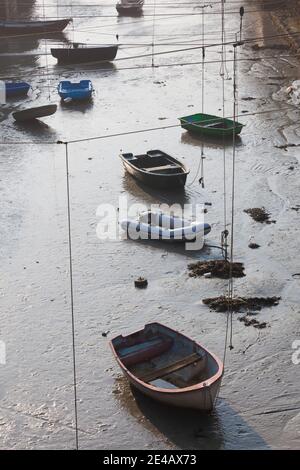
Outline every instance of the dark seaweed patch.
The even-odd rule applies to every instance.
[[[229,261],[223,260],[211,260],[209,261],[200,261],[196,263],[189,264],[188,268],[190,272],[189,275],[191,277],[200,277],[205,274],[210,273],[212,277],[216,277],[224,279],[228,279],[232,273],[232,277],[243,277],[245,276],[243,263],[235,262],[231,264]],[[231,272],[230,266],[232,266],[232,272]]]

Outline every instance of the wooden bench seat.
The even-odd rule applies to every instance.
[[[227,127],[225,123],[223,122],[215,122],[213,123],[203,123],[202,126],[208,128],[222,129],[226,129]]]
[[[147,383],[148,383],[155,380],[174,372],[184,368],[185,367],[201,360],[203,358],[196,353],[194,353],[181,359],[168,365],[158,369],[156,369],[152,372],[147,374],[144,376],[140,377],[141,380]]]
[[[179,168],[177,169],[182,168],[179,165],[175,164],[168,164],[166,165],[153,167],[147,168],[143,168],[144,171],[154,172],[157,171],[162,171],[170,169]]]

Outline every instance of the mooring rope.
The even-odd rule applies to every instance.
[[[232,319],[233,315],[233,296],[234,290],[232,270],[233,268],[234,246],[234,223],[235,201],[235,172],[236,150],[236,138],[235,134],[236,118],[238,102],[237,93],[237,67],[236,62],[238,41],[234,46],[234,59],[233,82],[234,105],[233,118],[234,123],[233,126],[233,138],[232,161],[232,186],[231,209],[231,226],[230,249],[230,267],[229,290],[229,301],[230,323],[230,339],[229,348],[232,349],[233,347],[232,343],[233,327]]]
[[[155,24],[156,6],[156,0],[154,0],[153,9],[153,15],[152,32],[152,51],[151,64],[153,68],[154,66],[154,50],[155,32]]]
[[[225,41],[225,0],[222,0],[221,9],[221,25],[222,31],[221,44],[222,42],[221,57],[222,62],[221,65],[220,73],[222,80],[222,116],[225,120],[225,70],[226,64],[223,63],[226,61],[226,46],[224,45]],[[224,233],[227,229],[227,211],[226,178],[226,153],[225,136],[223,133],[223,200],[224,222]],[[227,260],[227,250],[225,259]],[[228,73],[226,68],[226,72],[228,76]]]
[[[202,95],[201,99],[202,105],[202,115],[204,112],[204,104],[205,92],[204,88],[205,74],[205,44],[204,46],[205,40],[205,27],[204,14],[204,10],[207,6],[208,5],[203,5],[205,6],[202,6],[202,55]],[[204,187],[204,157],[205,159],[204,152],[204,144],[202,139],[201,144],[201,176],[199,181],[202,187],[203,189]]]
[[[72,246],[71,225],[70,193],[69,174],[69,162],[68,147],[68,143],[64,143],[65,145],[65,153],[66,175],[67,202],[68,229],[69,254],[70,288],[71,315],[72,342],[73,373],[74,404],[75,428],[75,440],[76,450],[80,449],[79,448],[78,429],[78,420],[77,397],[77,385],[76,362],[75,333],[74,299],[73,280]]]
[[[243,44],[237,40],[237,34],[236,36],[236,43],[234,44],[233,79],[233,103],[234,107],[233,112],[233,137],[232,160],[232,182],[231,205],[231,225],[230,248],[230,257],[229,272],[228,289],[227,300],[228,306],[227,313],[226,330],[223,362],[225,366],[227,345],[229,340],[229,349],[233,349],[233,297],[234,293],[233,270],[234,246],[234,223],[235,201],[235,176],[236,154],[236,138],[235,131],[237,114],[238,98],[237,75],[237,47]]]

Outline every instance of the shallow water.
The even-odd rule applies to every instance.
[[[299,66],[294,58],[275,58],[289,53],[270,49],[255,52],[248,46],[239,51],[239,58],[263,57],[262,62],[238,61],[239,114],[263,112],[239,118],[246,125],[236,148],[235,258],[245,263],[247,277],[235,281],[235,293],[243,295],[282,296],[280,306],[260,311],[258,319],[270,325],[264,330],[247,327],[234,316],[233,350],[227,352],[226,370],[217,407],[212,415],[206,416],[187,411],[168,409],[132,392],[122,376],[101,333],[110,330],[109,336],[133,331],[152,321],[163,322],[198,340],[223,358],[226,318],[223,314],[211,312],[201,303],[201,298],[226,293],[227,283],[213,279],[188,278],[187,265],[191,260],[217,258],[220,251],[207,248],[199,253],[169,245],[138,243],[125,240],[101,242],[96,235],[98,205],[108,203],[119,206],[119,196],[127,196],[129,203],[187,202],[210,203],[206,220],[214,227],[207,240],[212,245],[219,244],[223,223],[223,144],[204,141],[204,189],[199,185],[201,142],[177,127],[69,145],[78,399],[80,448],[111,449],[298,448],[300,426],[299,377],[300,367],[292,363],[292,342],[299,338],[299,278],[291,276],[299,271],[298,250],[299,211],[291,209],[299,203],[299,149],[293,146],[285,151],[274,147],[287,142],[299,143],[299,115],[294,107],[272,95],[299,76]],[[153,25],[150,5],[142,18],[116,18],[113,4],[107,0],[107,6],[89,10],[109,17],[77,19],[62,37],[38,41],[30,39],[13,41],[1,58],[1,78],[15,77],[29,81],[34,89],[24,104],[44,104],[50,101],[58,104],[58,113],[33,126],[21,126],[13,122],[10,112],[22,102],[11,102],[1,108],[1,154],[0,158],[2,302],[0,339],[6,343],[6,365],[0,365],[0,448],[74,448],[74,419],[68,251],[64,146],[45,143],[111,134],[178,124],[177,117],[201,110],[201,64],[186,66],[174,65],[189,62],[201,62],[201,50],[156,56],[153,63],[172,67],[151,67],[151,57],[116,61],[108,67],[88,66],[59,67],[51,56],[41,55],[54,44],[69,40],[112,43],[117,32],[121,46],[117,58],[151,53]],[[184,195],[170,196],[141,187],[125,174],[118,158],[120,149],[139,153],[152,148],[159,148],[182,159],[191,169]],[[187,16],[183,18],[157,17],[155,23],[156,42],[155,51],[182,49],[201,42],[201,16]],[[83,106],[61,105],[55,86],[64,78],[93,80],[95,91],[92,103]],[[205,67],[204,110],[217,115],[222,107],[222,86],[219,63],[209,63]],[[267,15],[252,13],[244,17],[244,36],[251,37],[274,33]],[[243,209],[262,206],[269,211],[276,224],[260,225],[243,213]],[[220,19],[218,15],[206,15],[206,42],[220,42]],[[59,16],[90,16],[83,1],[76,0],[77,7],[59,8]],[[232,115],[232,62],[228,62],[228,78],[225,82],[226,115]],[[226,148],[227,207],[229,223],[232,149],[229,142]],[[239,25],[239,15],[227,15],[227,39],[232,40]],[[141,275],[149,279],[147,290],[135,290],[133,280]],[[207,50],[207,61],[219,61],[220,49]],[[44,13],[33,3],[32,10],[21,11],[23,17]],[[48,0],[53,6],[45,16],[57,16],[57,2]],[[262,246],[257,250],[248,249],[249,239]],[[8,52],[26,52],[27,56],[7,56]],[[196,5],[179,11],[198,12]],[[169,13],[170,9],[158,7],[156,13]],[[233,53],[228,46],[227,56],[230,61]],[[265,114],[267,109],[279,111]]]

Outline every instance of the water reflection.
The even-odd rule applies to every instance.
[[[188,450],[237,449],[250,448],[268,449],[268,445],[264,440],[245,420],[242,416],[238,413],[224,400],[219,398],[215,409],[210,413],[167,406],[151,399],[129,385],[125,377],[121,376],[116,379],[114,393],[121,406],[132,416],[142,425],[155,434],[160,433],[171,443],[178,448]]]
[[[64,33],[58,33],[52,34],[50,33],[46,36],[30,35],[7,38],[1,38],[0,49],[0,53],[1,69],[9,68],[32,67],[36,69],[40,58],[41,54],[45,54],[46,50],[52,45],[59,43],[67,43],[69,42]],[[28,53],[32,51],[35,52]]]
[[[27,136],[29,135],[35,140],[42,140],[40,141],[46,140],[57,141],[57,133],[52,127],[45,123],[37,119],[32,121],[16,122],[15,120],[13,124],[16,129],[20,131]]]
[[[6,19],[20,19],[18,18],[26,19],[30,19],[33,13],[33,8],[36,0],[26,0],[24,3],[24,0],[2,0],[0,7],[0,18]]]
[[[74,113],[78,112],[84,114],[91,110],[93,106],[93,99],[90,99],[86,101],[74,101],[66,102],[63,100],[61,100],[60,105],[62,111],[65,112],[69,112]]]
[[[138,244],[142,246],[147,250],[153,251],[153,249],[159,250],[163,253],[170,253],[183,256],[191,260],[208,260],[212,258],[212,251],[219,254],[219,250],[210,247],[210,241],[207,246],[205,243],[202,249],[194,249],[194,250],[189,247],[189,249],[186,248],[186,244],[182,242],[174,242],[155,240],[145,240],[141,239],[135,240],[131,240],[130,238],[126,238],[123,242]],[[193,242],[190,242],[192,247]]]
[[[219,449],[223,448],[223,435],[222,428],[217,411],[210,413],[205,413],[197,410],[169,407],[153,400],[145,396],[135,389],[132,389],[133,396],[140,411],[150,422],[153,426],[178,448],[187,450],[206,449]]]
[[[117,23],[121,23],[121,25],[123,21],[128,21],[130,17],[136,18],[140,18],[145,16],[144,15],[143,11],[135,11],[137,12],[132,12],[128,13],[124,12],[118,14],[117,17]]]
[[[84,71],[86,73],[97,72],[97,76],[108,76],[117,70],[116,66],[112,63],[108,62],[95,62],[91,63],[81,63],[75,64],[77,63],[66,65],[68,64],[62,64],[56,63],[54,68],[57,68],[57,72],[62,75],[64,74],[67,76],[68,73]]]
[[[185,131],[181,135],[181,142],[184,144],[189,145],[200,148],[201,144],[203,144],[209,148],[214,149],[223,149],[225,145],[225,147],[232,147],[233,141],[231,136],[226,138],[222,137],[215,137],[217,136],[212,137],[202,136]],[[240,136],[236,136],[235,141],[236,146],[242,146],[242,140]]]
[[[176,189],[172,190],[165,191],[153,188],[149,186],[143,184],[137,180],[132,177],[126,172],[123,176],[122,184],[124,191],[128,192],[140,201],[142,198],[147,203],[151,204],[160,203],[164,203],[169,205],[176,204],[184,205],[190,202],[189,195],[186,191],[186,189],[181,187]]]

